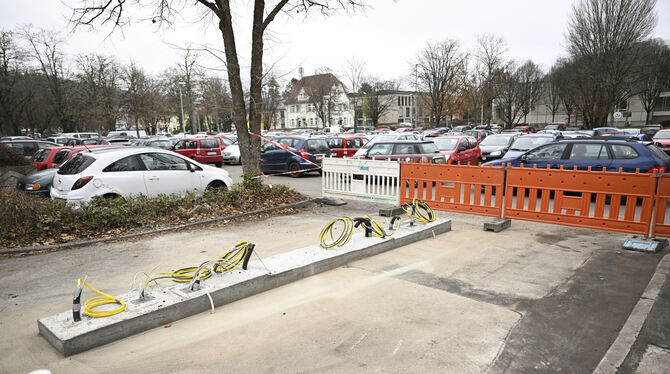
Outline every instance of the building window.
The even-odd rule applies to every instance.
[[[406,117],[410,117],[410,109],[408,106],[406,109]]]
[[[310,126],[313,126],[314,124],[314,118],[310,118]]]
[[[654,112],[661,111],[670,111],[670,96],[665,96],[667,97],[657,97],[655,102],[654,111]]]
[[[401,98],[402,97],[398,96],[398,106],[402,105],[401,104]]]
[[[399,109],[398,116],[401,117],[402,117],[403,113],[403,108],[401,107],[399,108],[397,109]]]
[[[617,104],[615,110],[616,111],[627,111],[628,109],[628,101],[622,101],[618,103]]]

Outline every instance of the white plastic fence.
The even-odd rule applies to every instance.
[[[323,159],[322,196],[393,203],[399,203],[399,187],[400,165],[397,161],[333,158]]]

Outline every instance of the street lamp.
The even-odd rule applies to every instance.
[[[182,136],[185,137],[185,122],[183,106],[183,102],[181,85],[178,85],[180,98],[181,122],[180,120],[181,124]]]

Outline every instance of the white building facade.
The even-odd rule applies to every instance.
[[[332,74],[319,74],[321,75],[306,76],[299,80],[293,87],[285,103],[285,119],[284,128],[322,128],[330,126],[353,127],[354,123],[354,109],[350,102],[343,84]],[[319,107],[324,113],[324,118],[320,118]]]

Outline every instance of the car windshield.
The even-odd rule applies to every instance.
[[[47,158],[51,151],[52,150],[44,149],[39,149],[32,157],[32,161],[35,162],[44,162]]]
[[[431,143],[424,143],[420,144],[420,147],[423,154],[430,154],[439,152],[438,148],[435,143]]]
[[[480,146],[506,146],[510,143],[511,136],[499,135],[493,135],[485,138],[480,144]]]
[[[62,150],[61,150],[55,155],[53,159],[53,163],[60,164],[61,164],[67,159],[67,155],[70,153],[71,149],[64,149]]]
[[[530,137],[522,137],[517,139],[511,146],[510,150],[517,151],[526,151],[541,145],[552,142],[554,139],[550,137],[537,137],[534,136]]]
[[[92,157],[84,154],[78,154],[73,157],[62,165],[58,170],[58,174],[65,175],[69,175],[78,174],[82,172],[96,160]]]
[[[434,142],[439,150],[444,150],[446,151],[455,149],[458,143],[458,138],[437,138],[439,139],[434,139]]]
[[[160,140],[162,141],[153,141],[149,143],[150,146],[155,147],[166,148],[170,146],[171,144],[170,142],[166,140],[164,141]]]
[[[654,136],[654,139],[670,139],[670,130],[668,131],[661,131],[657,132]]]
[[[544,130],[557,130],[559,129],[558,125],[549,125],[545,126]]]

